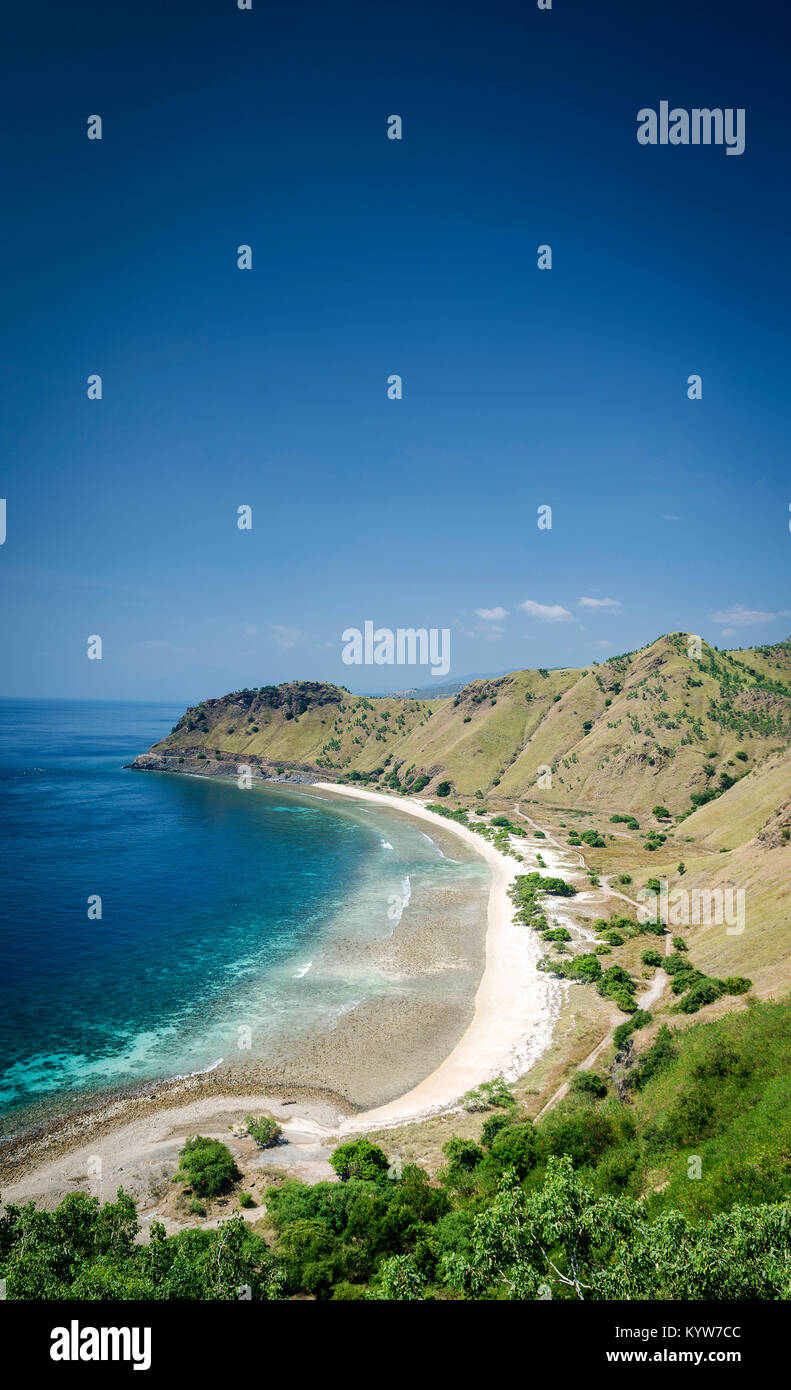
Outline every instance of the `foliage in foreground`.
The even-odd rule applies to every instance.
[[[167,1238],[163,1224],[152,1222],[149,1245],[134,1243],[139,1229],[134,1201],[119,1188],[116,1202],[100,1205],[97,1199],[80,1192],[68,1195],[54,1212],[38,1210],[33,1202],[20,1207],[10,1204],[0,1219],[0,1277],[5,1278],[8,1299],[149,1300],[236,1300],[242,1297],[269,1299],[278,1297],[281,1280],[279,1268],[264,1240],[249,1230],[238,1215],[211,1231],[192,1229]]]
[[[230,1150],[220,1140],[199,1136],[189,1138],[180,1153],[180,1166],[176,1178],[191,1187],[199,1197],[217,1196],[227,1189],[240,1175]]]
[[[444,1145],[445,1165],[436,1177],[361,1138],[340,1146],[331,1160],[340,1180],[308,1184],[289,1179],[267,1189],[265,1239],[236,1216],[215,1230],[189,1230],[168,1239],[160,1223],[152,1223],[150,1245],[138,1245],[135,1203],[123,1193],[104,1206],[83,1194],[71,1194],[53,1213],[11,1205],[0,1219],[0,1270],[9,1298],[218,1299],[314,1296],[323,1299],[679,1299],[788,1299],[791,1295],[791,1005],[755,1004],[741,1012],[679,1031],[662,1025],[652,1043],[636,1054],[633,1034],[613,1073],[578,1073],[565,1099],[535,1124],[514,1105],[489,1106],[477,1139],[455,1136]]]

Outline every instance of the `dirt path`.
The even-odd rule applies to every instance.
[[[664,969],[657,968],[654,979],[637,1001],[639,1009],[648,1011],[660,998],[668,982],[668,975]],[[577,1071],[589,1071],[612,1042],[615,1028],[629,1016],[621,1017],[578,1066]],[[515,803],[513,812],[536,830],[540,830],[546,839],[564,854],[573,852],[552,835],[548,829],[520,811],[519,804]],[[569,1092],[570,1080],[559,1087],[536,1115],[537,1120],[555,1106]],[[606,895],[622,900],[635,907],[641,906],[638,902],[612,887],[609,881],[612,875],[600,878],[600,885]],[[665,954],[670,955],[672,951],[672,937],[666,932],[665,943]],[[583,855],[577,851],[580,867],[588,871]]]

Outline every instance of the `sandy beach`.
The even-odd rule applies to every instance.
[[[222,1076],[199,1078],[175,1088],[148,1088],[144,1102],[134,1096],[104,1107],[30,1146],[24,1162],[6,1171],[2,1194],[5,1201],[36,1199],[49,1205],[75,1187],[94,1191],[96,1170],[100,1171],[102,1191],[122,1184],[143,1200],[152,1170],[174,1159],[185,1136],[199,1129],[227,1139],[227,1129],[253,1110],[277,1114],[289,1143],[277,1152],[276,1162],[313,1178],[330,1174],[320,1146],[334,1137],[400,1125],[454,1108],[465,1091],[497,1075],[513,1078],[525,1071],[549,1045],[562,994],[558,983],[536,969],[541,947],[534,934],[514,921],[508,889],[516,874],[533,865],[521,865],[464,826],[428,811],[423,802],[319,782],[311,789],[329,799],[347,798],[374,803],[419,819],[436,830],[454,835],[485,860],[491,874],[483,971],[475,998],[471,1021],[448,1055],[419,1082],[391,1101],[355,1113],[338,1093],[325,1090],[326,1079],[318,1074],[321,1052],[318,1039],[316,1069],[311,1088],[264,1077],[224,1085]],[[404,1037],[405,1049],[414,1039]]]
[[[425,1117],[452,1106],[465,1091],[500,1074],[510,1079],[525,1071],[549,1044],[557,1005],[557,985],[535,968],[541,952],[535,936],[513,920],[514,910],[507,891],[522,866],[466,827],[432,813],[420,801],[398,798],[397,807],[435,826],[449,827],[487,861],[492,878],[489,900],[484,972],[476,996],[472,1022],[449,1056],[421,1083],[396,1100],[345,1120],[339,1128],[342,1134],[390,1126]],[[333,795],[350,796],[382,804],[392,804],[392,799],[383,794],[319,783],[316,788]]]

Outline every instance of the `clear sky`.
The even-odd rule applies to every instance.
[[[452,630],[451,676],[529,666],[582,665],[682,628],[726,647],[775,641],[791,631],[788,434],[789,330],[789,133],[781,4],[556,0],[548,12],[528,0],[426,0],[263,3],[239,12],[235,0],[61,0],[13,7],[4,18],[2,496],[7,498],[7,538],[0,550],[2,695],[191,700],[295,677],[330,679],[364,691],[431,684],[426,668],[350,668],[341,662],[341,633],[351,626],[434,627]],[[665,100],[680,107],[745,107],[747,148],[639,146],[636,114]],[[237,269],[238,245],[252,245],[253,270]],[[403,400],[387,399],[387,377],[402,375]],[[90,635],[103,637],[103,661],[86,659]],[[87,399],[90,374],[103,376],[103,400]],[[540,244],[552,245],[552,271],[536,268]],[[703,399],[687,399],[687,378],[702,375]],[[386,138],[390,114],[403,117],[403,139]],[[237,507],[252,506],[253,529],[238,530]],[[538,506],[552,506],[552,530],[537,529]],[[85,135],[92,114],[103,116],[103,140]]]

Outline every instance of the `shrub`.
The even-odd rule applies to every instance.
[[[502,1114],[492,1114],[484,1122],[481,1132],[481,1142],[484,1147],[491,1148],[493,1142],[496,1137],[503,1129],[508,1127],[510,1123],[509,1117]]]
[[[694,1013],[702,1007],[715,1001],[722,992],[718,984],[704,976],[688,990],[678,1006],[683,1013]]]
[[[449,1176],[456,1176],[462,1173],[470,1173],[485,1157],[484,1152],[474,1141],[457,1137],[453,1137],[443,1145],[443,1154],[449,1159],[448,1172]]]
[[[668,820],[671,818],[671,814],[667,808],[660,804],[653,807],[652,814],[657,819]]]
[[[442,797],[446,797],[451,794],[452,787],[450,782],[446,781],[441,781],[436,789],[436,795]]]
[[[276,1145],[282,1141],[282,1128],[272,1117],[264,1115],[258,1117],[246,1116],[245,1125],[248,1133],[260,1148],[265,1149]]]
[[[577,1071],[572,1079],[569,1089],[574,1093],[599,1099],[603,1098],[607,1093],[607,1085],[606,1080],[596,1073],[585,1071]]]
[[[350,1179],[374,1181],[387,1173],[390,1166],[389,1161],[382,1149],[365,1139],[360,1139],[343,1144],[332,1153],[329,1163],[344,1183]]]
[[[231,1152],[221,1141],[203,1136],[191,1136],[187,1141],[179,1156],[180,1160],[178,1177],[193,1188],[197,1196],[216,1196],[223,1192],[235,1180],[241,1176]]]
[[[250,1193],[243,1192],[239,1194],[239,1205],[243,1208],[251,1208],[255,1207],[254,1199]]]
[[[491,1162],[497,1165],[501,1170],[514,1169],[518,1178],[523,1179],[534,1167],[537,1159],[538,1137],[532,1122],[528,1121],[524,1123],[510,1125],[502,1130],[495,1138],[491,1146]]]
[[[503,1108],[509,1108],[515,1105],[515,1098],[508,1089],[503,1078],[499,1077],[470,1090],[461,1097],[461,1103],[468,1112],[480,1111],[496,1107]]]
[[[657,968],[662,965],[662,957],[659,951],[654,948],[648,948],[641,953],[641,961],[647,966]]]
[[[672,977],[671,986],[672,992],[677,995],[683,994],[695,984],[702,980],[706,979],[706,975],[692,967],[676,970]]]
[[[724,992],[730,995],[739,995],[747,992],[752,987],[752,981],[745,977],[732,976],[726,978],[720,982]]]
[[[652,1020],[651,1013],[635,1007],[631,1017],[623,1023],[617,1026],[613,1033],[613,1037],[616,1047],[620,1049],[632,1034],[639,1029],[648,1025]]]

